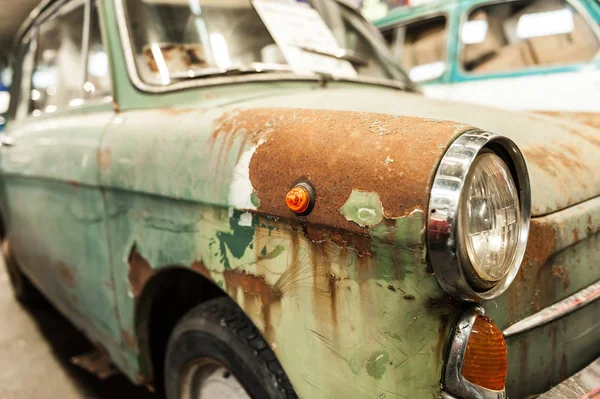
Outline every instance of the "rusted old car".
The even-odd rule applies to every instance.
[[[30,17],[19,36],[7,128],[0,139],[1,207],[4,254],[17,297],[30,302],[39,290],[93,340],[132,381],[166,390],[167,397],[342,398],[488,398],[521,397],[545,392],[599,357],[600,272],[597,262],[600,252],[600,142],[594,129],[558,119],[424,99],[393,60],[378,32],[347,5],[328,0],[307,3],[223,0],[75,0],[45,2]]]

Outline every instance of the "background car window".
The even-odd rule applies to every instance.
[[[441,76],[445,70],[446,64],[447,33],[446,22],[446,17],[440,16],[434,18],[405,25],[384,32],[384,36],[389,45],[391,50],[395,57],[408,72],[411,80],[419,82],[435,79]]]
[[[103,99],[111,96],[111,85],[108,56],[103,41],[101,33],[99,16],[96,3],[91,8],[89,44],[87,63],[87,77],[83,86],[86,99]]]
[[[461,57],[463,68],[470,72],[502,72],[539,66],[562,65],[588,61],[599,51],[599,43],[597,37],[582,15],[565,0],[529,0],[489,5],[475,9],[469,14],[468,21],[463,24],[460,35],[463,46]]]
[[[81,102],[83,93],[82,88],[83,76],[82,39],[84,15],[84,5],[79,5],[72,9],[65,11],[42,22],[39,29],[37,50],[34,71],[32,77],[31,104],[30,110],[35,116],[45,112],[54,112],[56,109]]]

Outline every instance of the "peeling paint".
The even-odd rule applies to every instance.
[[[229,204],[239,209],[256,209],[256,203],[259,202],[250,178],[250,163],[253,155],[260,145],[264,143],[264,140],[260,140],[259,142],[248,149],[240,156],[238,162],[233,171],[233,176],[229,190]]]
[[[524,263],[533,264],[543,264],[551,254],[555,244],[556,235],[552,225],[546,224],[533,219],[530,224],[529,238],[524,258]]]
[[[252,220],[253,218],[251,213],[248,212],[242,213],[239,218],[239,223],[238,221],[239,226],[249,227],[252,226]]]
[[[370,193],[357,190],[353,190],[347,201],[345,203],[340,209],[340,213],[348,220],[354,222],[363,227],[368,226],[373,226],[379,224],[383,219],[383,210],[380,198],[377,193]]]
[[[147,281],[149,280],[153,273],[152,267],[150,265],[147,260],[140,255],[135,244],[131,248],[128,260],[129,272],[128,277],[130,292],[133,297],[138,297],[141,293]]]

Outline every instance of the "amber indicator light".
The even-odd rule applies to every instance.
[[[301,185],[296,185],[287,193],[286,198],[286,203],[290,210],[298,214],[301,214],[307,211],[311,203],[311,196],[309,190],[305,187]]]
[[[506,343],[502,333],[498,327],[488,318],[484,316],[478,316],[475,320],[467,345],[463,361],[462,374],[467,380],[476,385],[492,390],[500,391],[504,389],[507,373],[507,354]]]

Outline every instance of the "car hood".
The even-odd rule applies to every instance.
[[[366,112],[454,121],[475,126],[481,129],[507,136],[517,143],[526,158],[532,187],[532,216],[540,216],[556,212],[600,195],[600,180],[596,176],[600,166],[600,132],[590,127],[565,120],[537,114],[513,112],[475,105],[429,99],[417,94],[371,87],[365,88],[332,88],[259,98],[236,104],[238,108],[259,108],[264,107],[331,110]]]

